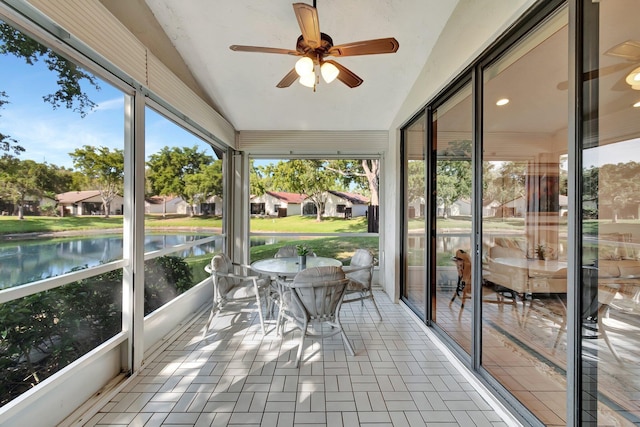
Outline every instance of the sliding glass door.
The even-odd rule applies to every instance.
[[[467,352],[471,353],[471,341],[473,304],[471,300],[472,288],[471,256],[472,238],[472,169],[471,165],[472,143],[472,107],[471,86],[468,84],[445,102],[434,110],[432,117],[432,152],[435,162],[432,175],[433,194],[431,215],[435,224],[432,238],[433,246],[431,256],[431,286],[434,305],[434,321],[441,328]]]

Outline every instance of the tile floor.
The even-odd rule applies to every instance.
[[[202,332],[208,313],[204,313],[183,331],[136,376],[88,421],[84,426],[327,426],[332,427],[377,426],[510,426],[519,425],[492,399],[476,381],[434,337],[431,331],[425,330],[402,305],[391,303],[386,294],[377,290],[375,296],[384,318],[380,323],[369,301],[344,305],[341,312],[342,323],[356,351],[356,357],[348,356],[339,335],[321,342],[306,340],[300,369],[293,368],[300,331],[288,329],[284,337],[276,336],[273,322],[269,323],[267,336],[262,335],[255,311],[244,305],[230,305],[216,317],[206,337],[202,339]]]

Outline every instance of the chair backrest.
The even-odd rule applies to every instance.
[[[306,269],[297,274],[290,286],[294,292],[295,298],[304,310],[308,320],[331,320],[335,319],[336,314],[340,307],[345,290],[349,281],[341,267],[326,266],[324,267],[315,267]]]
[[[374,257],[370,250],[364,249],[357,249],[350,261],[350,267],[371,267],[365,269],[365,268],[349,273],[350,272],[345,273],[348,278],[357,282],[365,286],[370,287],[372,279],[374,262]]]
[[[288,258],[297,257],[298,255],[296,246],[292,245],[285,245],[278,249],[278,250],[274,256],[274,258]],[[310,249],[307,255],[308,256],[316,256],[314,252]]]
[[[217,299],[223,296],[234,286],[238,283],[237,279],[215,275],[215,273],[224,273],[222,274],[234,273],[233,263],[229,257],[224,253],[218,253],[212,259],[210,265],[212,274],[211,274]]]
[[[471,259],[469,255],[465,250],[458,249],[454,258],[458,274],[459,281],[464,282],[464,284],[469,286],[470,290],[471,280]]]

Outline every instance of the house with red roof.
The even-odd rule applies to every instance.
[[[308,196],[301,194],[284,192],[266,191],[265,194],[257,196],[257,195],[252,196],[250,202],[250,211],[251,215],[281,216],[302,215],[302,203]]]

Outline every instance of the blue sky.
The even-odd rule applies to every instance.
[[[48,70],[41,60],[31,66],[12,55],[0,55],[0,90],[6,93],[8,102],[0,111],[0,126],[3,133],[17,140],[26,150],[19,158],[73,168],[69,153],[83,145],[102,146],[124,149],[124,124],[123,109],[124,95],[105,81],[100,80],[101,90],[97,91],[85,82],[83,89],[98,106],[95,110],[89,113],[83,118],[77,113],[62,107],[54,110],[51,104],[44,101],[42,97],[57,90],[56,75]],[[200,150],[213,155],[213,150],[204,142],[151,110],[147,108],[146,129],[146,155],[159,151],[164,146],[198,146]]]

